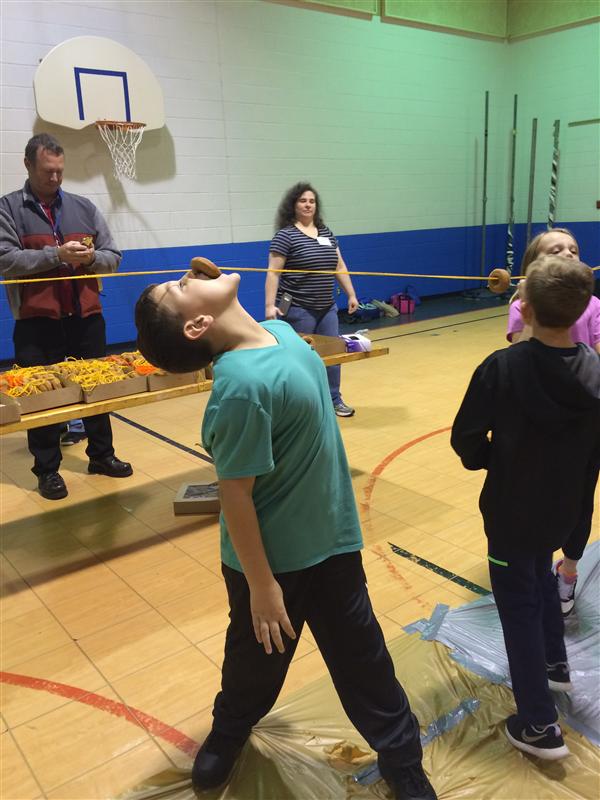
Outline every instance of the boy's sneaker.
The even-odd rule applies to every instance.
[[[62,446],[71,446],[76,444],[86,439],[88,434],[75,432],[76,431],[67,430],[61,437],[60,442]]]
[[[577,577],[573,580],[569,581],[563,576],[559,569],[563,562],[562,559],[553,565],[552,570],[557,579],[557,585],[563,617],[567,617],[572,611],[574,607],[575,588],[577,583]]]
[[[192,769],[192,784],[195,789],[202,790],[218,788],[227,781],[231,773],[245,742],[223,734],[212,729],[197,753]]]
[[[564,743],[561,729],[558,723],[553,723],[542,726],[537,726],[529,724],[523,724],[519,719],[518,715],[512,715],[506,719],[505,731],[508,739],[515,748],[545,760],[557,760],[568,756],[570,752]]]
[[[334,410],[336,415],[342,417],[352,417],[355,413],[355,409],[347,405],[341,400],[338,403],[334,404]]]
[[[392,767],[379,755],[378,764],[380,773],[392,791],[394,800],[437,800],[437,796],[424,771],[421,763],[403,767],[396,766]]]
[[[558,662],[554,664],[546,664],[546,668],[548,681],[548,686],[550,690],[567,692],[573,689],[570,679],[569,667],[567,662]]]

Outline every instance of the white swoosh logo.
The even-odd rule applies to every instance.
[[[535,742],[546,737],[546,732],[540,735],[534,736],[530,736],[527,734],[525,729],[523,729],[522,734],[522,738],[524,742],[531,743]]]

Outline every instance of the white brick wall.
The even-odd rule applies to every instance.
[[[561,119],[559,142],[560,154],[557,219],[580,221],[599,220],[595,204],[600,198],[600,124],[568,128],[569,122],[600,117],[600,24],[591,24],[521,41],[510,46],[515,90],[519,94],[520,118],[518,157],[518,215],[526,219],[532,118],[538,118],[534,207],[533,219],[543,220],[547,218],[553,144],[553,124],[555,119]]]
[[[544,120],[599,116],[591,101],[590,81],[581,80],[597,41],[598,26],[588,26],[510,45],[352,18],[252,0],[103,2],[95,0],[78,2],[2,2],[1,142],[2,193],[18,188],[23,182],[23,148],[33,131],[48,130],[59,137],[67,152],[66,188],[89,196],[105,212],[122,249],[247,241],[270,238],[275,209],[283,191],[297,179],[311,179],[322,194],[329,224],[340,234],[480,224],[484,90],[491,92],[487,215],[490,223],[506,220],[509,141],[514,90],[519,92],[523,126],[519,132],[518,207],[521,220],[526,209],[529,132],[524,125],[534,113]],[[37,120],[31,81],[38,62],[55,44],[78,35],[105,35],[133,49],[154,71],[165,93],[166,128],[146,133],[138,152],[138,180],[116,183],[108,154],[93,127],[75,133]],[[590,167],[598,163],[595,130],[567,129],[563,122],[564,148],[559,204],[570,219],[595,219],[577,188],[590,179]],[[543,213],[549,177],[548,146],[540,141],[536,213]],[[556,64],[561,42],[579,47],[581,57]]]

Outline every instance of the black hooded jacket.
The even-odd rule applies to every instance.
[[[583,494],[600,461],[600,358],[592,349],[582,343],[571,349],[552,348],[532,339],[491,354],[475,371],[453,426],[451,444],[468,470],[488,469],[479,503],[488,539],[504,549],[522,553],[538,553],[562,547],[582,513]]]

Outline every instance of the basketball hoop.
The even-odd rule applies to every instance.
[[[114,164],[114,174],[117,179],[122,175],[132,179],[136,179],[136,150],[142,138],[145,127],[145,123],[108,120],[98,120],[95,124],[102,138],[108,147]]]

